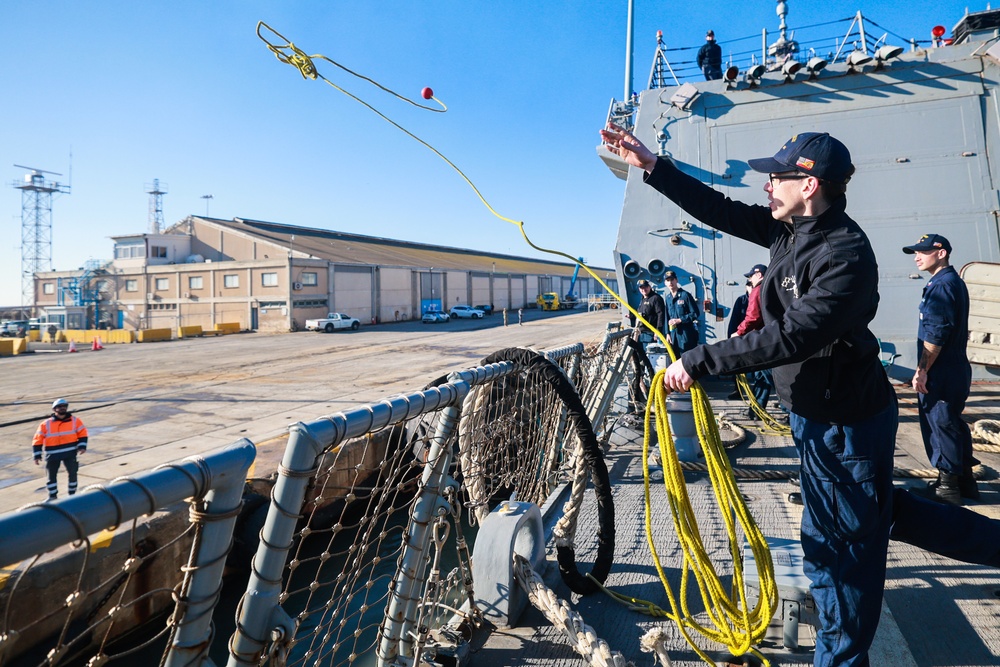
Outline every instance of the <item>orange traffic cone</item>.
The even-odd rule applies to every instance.
[[[103,346],[101,345],[100,340],[99,338],[94,338],[92,346],[92,351],[96,351],[103,350]]]
[[[76,345],[75,347],[75,342],[71,340],[68,352],[73,353],[77,352]]]

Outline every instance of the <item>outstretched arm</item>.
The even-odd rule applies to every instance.
[[[617,155],[630,165],[640,168],[649,173],[656,165],[658,157],[630,133],[613,123],[609,123],[606,129],[599,132],[608,150]]]

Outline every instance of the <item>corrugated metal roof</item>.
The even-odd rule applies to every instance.
[[[525,274],[571,275],[576,264],[528,258],[375,237],[261,221],[244,219],[225,220],[195,216],[198,220],[257,237],[298,253],[307,253],[316,258],[338,263],[350,263],[423,268],[469,270],[487,273],[491,272]],[[615,272],[609,267],[590,267],[596,272]]]

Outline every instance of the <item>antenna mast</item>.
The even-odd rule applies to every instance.
[[[146,192],[150,195],[149,202],[149,233],[154,234],[160,234],[161,230],[164,226],[164,221],[162,203],[162,196],[167,193],[167,184],[162,184],[162,191],[161,185],[158,179],[154,179],[151,185],[146,183]]]
[[[22,306],[30,306],[34,315],[36,301],[34,285],[34,275],[39,272],[52,270],[52,199],[54,194],[69,194],[70,187],[59,183],[45,180],[44,174],[62,176],[58,173],[15,164],[16,168],[28,170],[21,181],[14,181],[11,185],[22,192],[21,233]]]

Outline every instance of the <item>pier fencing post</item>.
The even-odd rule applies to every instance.
[[[243,457],[233,462],[237,469],[221,476],[221,484],[214,484],[217,472],[206,462],[204,468],[207,478],[204,483],[210,488],[200,507],[190,506],[190,519],[198,526],[192,546],[189,564],[183,568],[185,574],[178,597],[178,605],[171,620],[175,625],[163,667],[182,667],[199,664],[207,656],[214,633],[212,615],[222,589],[223,570],[232,542],[235,523],[241,507],[246,474],[255,457],[255,450],[252,446],[241,449]]]
[[[449,384],[457,389],[457,400],[442,410],[436,431],[430,441],[430,448],[415,501],[412,506],[409,525],[404,540],[405,546],[391,589],[386,620],[380,629],[380,638],[377,654],[377,666],[392,665],[399,654],[413,655],[412,634],[415,628],[420,597],[418,588],[424,580],[424,572],[429,560],[426,553],[431,537],[431,524],[443,502],[444,490],[451,480],[448,473],[453,456],[452,437],[455,433],[461,411],[459,405],[471,386],[454,372],[449,378]],[[419,664],[418,656],[414,656],[413,664]]]

